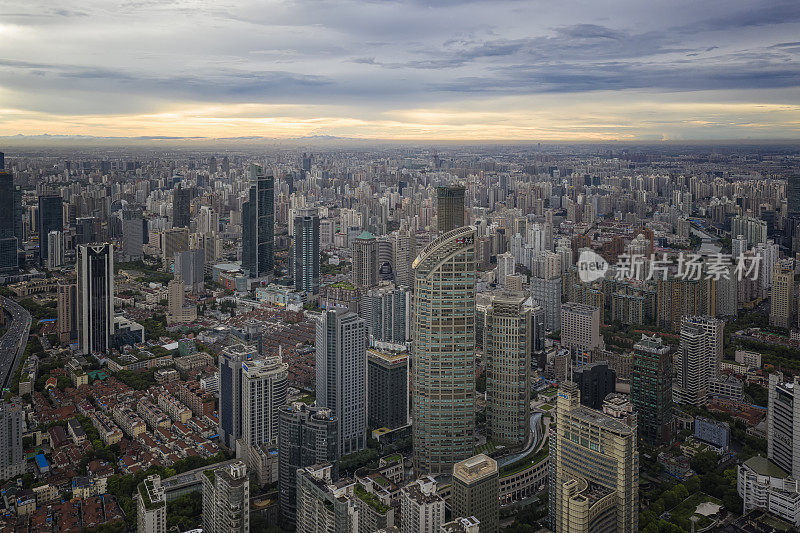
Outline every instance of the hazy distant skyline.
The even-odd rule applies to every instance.
[[[5,0],[0,7],[0,135],[52,135],[234,137],[242,136],[295,137],[318,135],[403,140],[621,140],[800,139],[800,2],[626,1],[580,3],[565,1],[355,1],[299,0],[291,2],[203,1],[71,1],[59,2]]]

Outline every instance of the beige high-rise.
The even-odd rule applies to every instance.
[[[566,381],[558,390],[556,421],[556,437],[551,438],[550,459],[553,465],[550,483],[550,517],[555,533],[580,533],[592,531],[612,531],[623,533],[638,531],[638,496],[639,464],[635,429],[608,415],[580,404],[580,393],[576,384]]]
[[[784,260],[776,263],[773,273],[771,293],[770,325],[779,327],[788,328],[791,326],[794,307],[794,270],[791,260]]]
[[[444,234],[425,247],[413,264],[414,282],[413,372],[412,377],[413,458],[416,475],[450,473],[454,464],[473,455],[475,422],[475,336],[476,292],[475,229],[471,227],[462,227]]]

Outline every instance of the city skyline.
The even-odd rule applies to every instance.
[[[4,58],[0,63],[0,137],[58,135],[131,138],[240,139],[352,138],[409,141],[463,141],[496,140],[537,141],[787,140],[800,138],[800,108],[794,96],[800,83],[797,34],[800,27],[800,5],[776,2],[755,6],[749,2],[695,4],[686,2],[570,4],[456,1],[440,2],[293,2],[212,4],[207,2],[125,3],[112,8],[101,2],[77,1],[58,9],[36,2],[9,2],[3,11],[0,32],[4,38]]]

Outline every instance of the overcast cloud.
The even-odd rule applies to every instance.
[[[799,138],[800,132],[800,2],[741,1],[447,1],[399,0],[196,1],[182,0],[72,1],[6,0],[0,4],[0,134],[185,135],[213,137],[327,135],[388,138],[649,139]]]

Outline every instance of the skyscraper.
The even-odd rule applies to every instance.
[[[601,410],[603,405],[604,400],[607,395],[615,392],[616,376],[616,372],[612,369],[610,369],[607,361],[595,361],[574,369],[573,374],[573,380],[579,388],[582,404],[593,409]]]
[[[461,227],[440,236],[424,248],[413,264],[414,276],[414,324],[413,333],[414,351],[412,400],[414,469],[417,475],[451,473],[454,464],[473,455],[475,419],[475,337],[476,291],[475,228]]]
[[[604,346],[600,331],[600,308],[574,302],[568,302],[561,305],[561,345],[566,348],[591,351]]]
[[[533,301],[541,306],[544,312],[544,326],[548,331],[555,332],[561,329],[561,308],[562,286],[562,277],[560,275],[549,278],[531,277],[531,294]]]
[[[788,328],[792,325],[792,321],[794,308],[794,295],[795,291],[794,282],[794,269],[792,259],[786,259],[776,263],[773,270],[772,279],[770,310],[770,325],[784,328]]]
[[[497,462],[484,454],[480,454],[455,464],[453,471],[453,479],[451,503],[453,517],[466,517],[475,516],[480,522],[480,533],[497,533],[499,526],[499,472]]]
[[[448,187],[440,185],[437,189],[437,208],[438,230],[441,235],[455,229],[465,226],[465,188],[458,186]]]
[[[337,418],[339,425],[339,453],[343,456],[366,448],[366,358],[367,334],[365,322],[357,314],[341,309],[323,311],[316,324],[316,397],[317,405],[331,409],[333,416]]]
[[[133,261],[142,258],[143,254],[142,248],[144,235],[143,230],[143,219],[141,211],[131,209],[122,211],[122,226],[123,256],[129,261]]]
[[[179,251],[174,254],[174,269],[175,275],[180,275],[186,286],[191,292],[196,294],[204,290],[204,267],[205,251],[202,249]]]
[[[80,245],[78,249],[77,262],[78,328],[81,353],[87,355],[95,352],[106,354],[112,347],[111,340],[113,332],[114,310],[114,258],[113,243]]]
[[[242,266],[250,271],[250,278],[260,278],[272,273],[274,265],[274,176],[265,176],[263,169],[257,165],[251,165],[250,172],[250,187],[247,200],[242,204]]]
[[[368,290],[361,299],[361,316],[365,319],[371,340],[375,342],[382,342],[403,345],[410,339],[410,332],[411,292],[405,288],[399,288],[391,284]]]
[[[338,459],[338,424],[330,409],[309,406],[298,402],[279,409],[279,498],[281,513],[284,521],[292,525],[296,519],[296,487],[297,469],[326,462],[335,463]],[[335,468],[332,476],[336,478]]]
[[[74,282],[67,282],[59,283],[57,290],[57,312],[58,332],[59,342],[63,345],[67,345],[78,339],[78,315],[77,284]]]
[[[676,378],[673,388],[674,402],[698,406],[703,405],[707,402],[709,380],[716,376],[722,352],[724,322],[715,318],[699,316],[695,317],[685,316],[681,320],[680,339],[680,351],[677,359]]]
[[[173,202],[172,225],[173,228],[189,228],[191,219],[190,213],[191,199],[191,190],[187,188],[179,187],[173,190]]]
[[[250,532],[249,509],[249,479],[247,475],[247,468],[243,462],[238,461],[225,466],[206,470],[202,478],[202,504],[203,532],[208,533],[246,533]]]
[[[370,232],[364,231],[353,240],[353,282],[357,287],[368,289],[378,284],[378,247],[376,238]]]
[[[4,172],[0,168],[0,271],[15,270],[18,266],[18,249],[22,246],[23,234],[21,192],[19,187],[15,185],[13,175],[9,172]]]
[[[63,232],[59,230],[53,230],[47,235],[48,247],[48,255],[45,264],[48,269],[55,269],[64,265],[65,245]]]
[[[242,435],[242,382],[243,364],[258,357],[258,352],[255,346],[239,344],[227,347],[219,356],[218,362],[219,370],[219,422],[220,442],[231,449],[235,449],[235,443]]]
[[[660,337],[643,335],[640,341],[635,344],[632,366],[630,387],[631,401],[638,417],[639,436],[653,445],[658,445],[671,442],[674,428],[672,409],[672,359],[669,348]]]
[[[411,287],[413,282],[411,265],[416,256],[416,238],[415,234],[408,226],[407,222],[401,221],[400,230],[394,235],[393,250],[395,283],[399,286]]]
[[[167,533],[166,519],[167,517],[166,506],[165,490],[161,483],[161,478],[157,475],[149,475],[137,486],[137,530],[146,533]]]
[[[800,217],[800,174],[795,174],[787,178],[787,217]]]
[[[293,258],[294,286],[297,291],[315,295],[319,293],[320,285],[320,221],[317,209],[302,209],[295,215],[294,224]]]
[[[354,482],[338,484],[333,484],[333,465],[325,463],[306,467],[297,471],[297,533],[340,532],[354,532],[359,531],[359,515],[355,498],[353,498]]]
[[[514,445],[521,445],[525,443],[529,433],[531,356],[533,351],[534,324],[532,318],[532,310],[526,294],[518,293],[506,293],[493,297],[486,311],[484,349],[486,364],[487,419],[493,441]]]
[[[554,533],[575,533],[595,531],[613,531],[621,533],[631,533],[638,530],[638,495],[639,461],[635,430],[623,422],[603,413],[581,405],[579,390],[573,382],[564,382],[559,388],[556,413],[556,434],[551,438],[550,455],[551,466],[550,485],[550,520]]]
[[[409,359],[407,354],[402,352],[393,353],[370,349],[367,353],[367,390],[368,422],[369,428],[388,428],[393,429],[408,424],[408,413]]]
[[[23,415],[22,406],[18,404],[1,403],[0,408],[0,477],[8,479],[22,475],[26,472],[26,458],[22,443],[22,437],[23,429],[22,425]]]
[[[437,493],[437,483],[433,477],[427,476],[410,483],[401,489],[401,533],[439,533],[445,517],[445,501]]]
[[[278,413],[280,408],[286,404],[288,385],[288,365],[277,356],[259,360],[242,362],[242,438],[246,446],[256,446],[262,443],[277,443],[278,437]]]
[[[40,250],[39,255],[41,264],[45,265],[48,257],[48,242],[47,238],[49,233],[54,230],[63,231],[63,219],[62,200],[60,196],[54,195],[41,195],[38,200],[38,209],[39,225],[38,230]]]
[[[785,383],[783,373],[777,372],[769,375],[768,390],[767,435],[767,457],[784,470],[795,479],[800,478],[800,395],[800,379],[796,376],[790,381]]]

